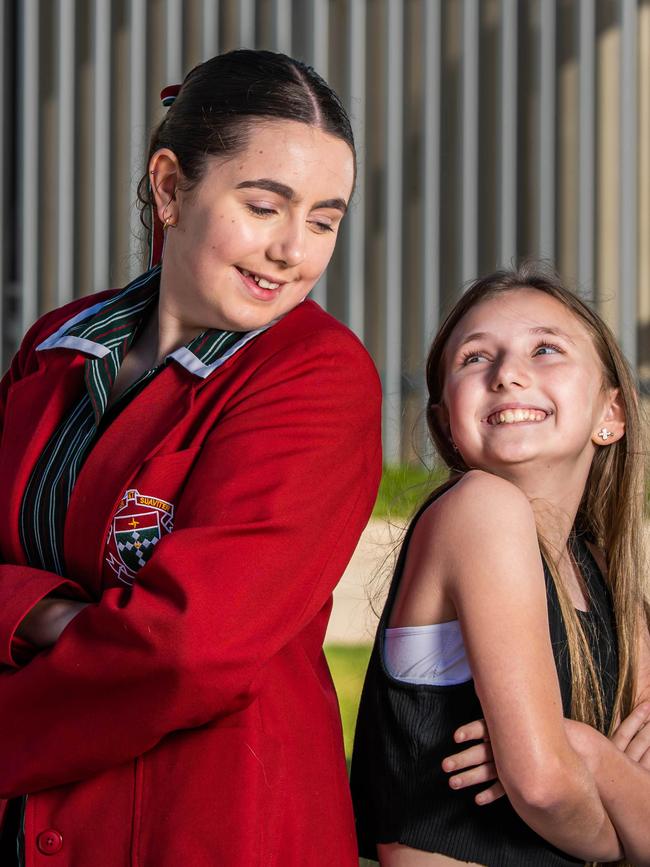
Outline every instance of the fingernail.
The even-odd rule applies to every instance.
[[[455,733],[455,739],[457,742],[461,742],[466,739],[465,738],[465,732],[461,730]]]
[[[444,760],[443,761],[443,768],[447,771],[451,771],[455,769],[457,765],[455,761],[451,759],[446,759]]]
[[[454,777],[450,779],[450,784],[453,788],[457,788],[461,787],[462,783],[462,778],[460,777]]]
[[[482,794],[477,794],[475,798],[476,803],[480,805],[485,803],[487,799],[485,795],[481,793]]]

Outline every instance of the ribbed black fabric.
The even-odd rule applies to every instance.
[[[360,852],[363,857],[377,859],[376,843],[400,842],[411,847],[493,867],[573,867],[581,862],[549,845],[521,820],[505,797],[490,805],[478,807],[472,799],[481,786],[459,791],[451,790],[440,761],[458,749],[452,738],[454,729],[483,715],[472,681],[454,686],[414,685],[391,678],[383,663],[384,632],[403,569],[408,545],[418,515],[407,532],[375,641],[361,699],[352,761],[351,782]],[[615,630],[609,596],[600,572],[583,540],[575,539],[574,554],[584,576],[590,599],[590,611],[580,615],[586,623],[594,658],[599,662],[607,712],[611,715],[617,679],[617,658]],[[566,632],[560,615],[559,602],[549,571],[545,568],[550,633],[560,685],[565,716],[570,716],[571,690]]]

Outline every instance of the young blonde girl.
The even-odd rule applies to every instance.
[[[650,725],[650,641],[645,610],[641,545],[643,493],[643,466],[637,395],[630,370],[609,329],[589,307],[560,285],[557,277],[529,264],[516,271],[500,271],[474,283],[451,312],[434,341],[427,364],[429,428],[437,450],[451,470],[450,481],[432,493],[409,526],[375,642],[360,707],[351,777],[361,854],[389,867],[430,867],[468,862],[493,867],[547,867],[626,858],[638,865],[650,864]],[[475,743],[453,756],[459,742]],[[497,778],[489,789],[473,786]]]

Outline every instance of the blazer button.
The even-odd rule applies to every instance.
[[[37,847],[42,854],[51,855],[58,853],[63,847],[63,837],[59,831],[52,829],[48,829],[38,834],[37,839]]]

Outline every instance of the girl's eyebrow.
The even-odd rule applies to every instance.
[[[529,329],[529,333],[533,334],[557,336],[564,338],[571,343],[576,343],[570,335],[558,328],[550,326],[537,326]],[[462,339],[462,341],[458,344],[458,348],[475,340],[481,340],[491,336],[486,332],[473,332]]]
[[[576,343],[569,334],[559,328],[548,326],[538,326],[540,327],[530,328],[530,334],[543,334],[562,337],[574,345]]]
[[[273,179],[263,178],[252,180],[245,180],[237,184],[236,189],[256,188],[275,193],[290,202],[296,202],[298,198],[295,191],[291,187]],[[345,215],[347,211],[347,204],[342,198],[334,198],[313,203],[312,209],[323,208],[331,208],[339,210]]]

